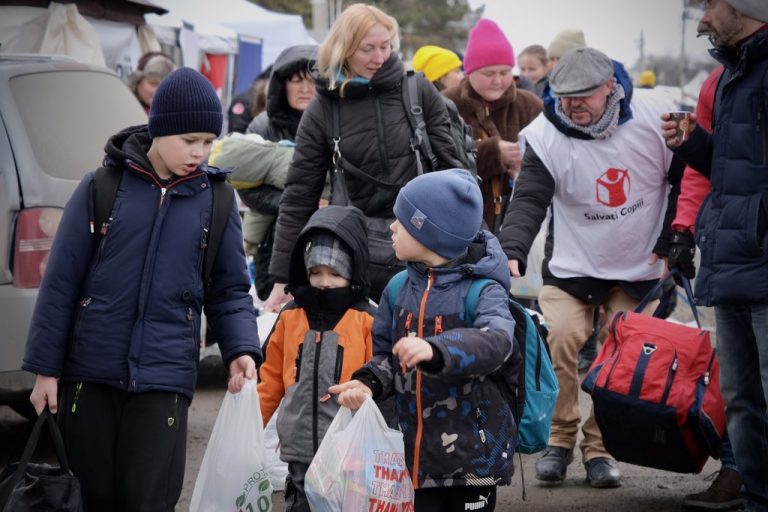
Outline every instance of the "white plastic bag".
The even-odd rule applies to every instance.
[[[229,512],[233,511],[264,512],[272,510],[272,488],[265,466],[265,460],[262,419],[255,380],[248,380],[239,394],[233,394],[227,391],[220,409],[197,477],[190,505],[190,512]]]
[[[285,480],[288,473],[288,465],[280,459],[280,448],[279,437],[277,432],[276,421],[282,406],[282,401],[281,405],[276,409],[267,425],[264,428],[265,464],[274,491],[283,491],[285,487]]]
[[[341,407],[328,429],[308,469],[305,480],[305,492],[313,512],[331,512],[377,510],[399,511],[413,511],[413,486],[405,462],[403,437],[401,432],[389,428],[375,403],[368,397],[353,417],[349,408]]]

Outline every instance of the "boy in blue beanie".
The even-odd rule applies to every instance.
[[[490,376],[502,369],[512,372],[519,352],[513,350],[514,321],[508,308],[509,275],[505,256],[495,236],[481,229],[483,206],[482,195],[475,178],[465,170],[453,169],[420,175],[401,189],[394,206],[396,220],[390,227],[397,258],[406,261],[407,278],[396,297],[390,297],[391,284],[385,289],[373,325],[374,358],[354,374],[352,381],[329,388],[341,404],[356,410],[369,395],[378,401],[394,394],[398,424],[404,436],[406,461],[415,490],[415,510],[463,511],[468,510],[494,510],[497,485],[509,485],[513,471],[512,457],[516,446],[516,426],[507,401]],[[496,281],[483,289],[476,306],[472,325],[467,325],[465,298],[474,278],[487,278]]]
[[[86,174],[65,208],[48,261],[29,332],[23,368],[38,375],[30,399],[39,414],[47,407],[57,414],[72,471],[80,478],[86,512],[121,510],[173,511],[181,493],[184,474],[188,409],[195,387],[200,339],[201,308],[217,332],[223,358],[231,376],[254,378],[261,354],[237,205],[232,203],[207,284],[203,282],[204,263],[213,213],[213,181],[226,179],[224,173],[206,165],[212,142],[222,132],[222,106],[210,82],[194,69],[182,68],[164,78],[151,104],[148,125],[130,127],[111,137],[105,147],[107,172],[118,173],[119,185],[109,217],[94,235],[94,173]]]

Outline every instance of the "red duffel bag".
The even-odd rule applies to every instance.
[[[719,387],[719,366],[708,331],[701,329],[688,281],[683,278],[687,296],[699,328],[689,327],[639,313],[671,276],[667,273],[634,312],[618,312],[613,316],[609,336],[582,383],[582,389],[592,396],[596,420],[601,431],[605,448],[617,460],[643,466],[683,473],[700,473],[709,456],[719,458],[721,442],[725,432],[725,406]]]

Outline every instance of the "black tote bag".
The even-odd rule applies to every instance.
[[[83,512],[83,507],[79,480],[72,473],[69,467],[61,434],[49,410],[46,408],[36,421],[19,462],[11,464],[0,472],[0,511],[5,512]],[[45,423],[48,424],[53,444],[60,467],[55,467],[48,464],[30,463],[31,458],[38,443],[42,428]]]

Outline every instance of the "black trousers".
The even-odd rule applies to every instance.
[[[173,511],[181,493],[185,466],[188,401],[186,395],[159,391],[130,393],[105,385],[85,382],[65,385],[60,399],[58,423],[62,431],[68,458],[73,471],[80,479],[86,512],[156,512]]]
[[[421,489],[415,490],[414,508],[415,512],[428,512],[432,511],[451,512],[461,512],[477,510],[484,512],[495,511],[497,486],[457,486],[455,487],[444,487]]]
[[[285,512],[310,512],[309,504],[304,490],[306,475],[309,465],[297,462],[288,462],[288,473],[285,484]]]

